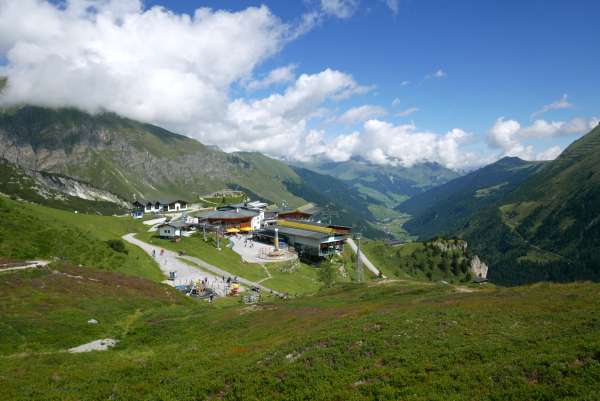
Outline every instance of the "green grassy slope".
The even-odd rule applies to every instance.
[[[415,242],[392,246],[388,245],[381,241],[365,241],[361,249],[369,259],[373,263],[388,277],[404,279],[438,281],[443,280],[451,283],[470,281],[471,277],[469,270],[471,257],[465,249],[460,248],[464,241],[439,238],[433,241],[423,242]],[[446,250],[435,244],[450,247]]]
[[[567,148],[560,156],[524,182],[514,191],[492,207],[477,214],[472,221],[461,230],[463,236],[471,242],[478,253],[484,255],[491,264],[490,277],[504,283],[519,283],[538,280],[566,280],[583,279],[600,280],[600,183],[600,128],[599,126]]]
[[[446,235],[454,232],[461,227],[479,210],[496,202],[504,197],[530,176],[540,170],[544,164],[543,162],[529,162],[516,158],[506,157],[492,164],[461,177],[417,195],[398,206],[397,210],[414,216],[404,227],[412,234],[417,235],[422,238],[429,238],[439,234]]]
[[[119,286],[109,285],[116,280],[107,273],[72,268],[62,271],[80,279],[44,270],[0,275],[0,398],[4,400],[127,400],[134,399],[179,400],[456,400],[595,400],[600,379],[600,303],[597,284],[543,285],[510,289],[493,289],[470,293],[454,291],[451,286],[386,284],[340,286],[310,297],[252,307],[238,306],[221,307],[198,303],[156,285],[118,279]],[[107,336],[120,340],[115,350],[75,355],[62,352],[66,348]],[[84,322],[96,316],[101,324],[90,327]]]
[[[115,217],[79,214],[11,200],[0,196],[0,256],[13,259],[59,259],[86,266],[90,266],[106,270],[144,277],[156,281],[161,281],[165,279],[157,266],[142,250],[125,243],[125,252],[119,252],[110,247],[107,241],[120,239],[121,235],[143,229],[140,222],[134,222],[130,217]]]

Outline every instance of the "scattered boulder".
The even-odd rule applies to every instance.
[[[95,351],[105,351],[112,347],[116,345],[118,341],[113,339],[103,339],[97,340],[75,347],[69,349],[68,352],[73,353],[81,353]]]
[[[98,324],[98,321],[95,319],[91,319],[86,322],[89,324],[94,325]]]

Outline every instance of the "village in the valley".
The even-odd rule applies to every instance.
[[[188,295],[204,298],[212,302],[215,297],[240,295],[245,303],[257,302],[264,293],[287,298],[288,293],[280,293],[261,284],[232,274],[224,268],[215,266],[181,251],[176,252],[167,249],[169,243],[185,242],[187,238],[194,236],[211,243],[218,252],[227,247],[236,253],[243,263],[260,264],[283,262],[296,263],[300,261],[315,263],[343,252],[345,243],[349,242],[353,251],[359,254],[358,263],[363,263],[375,275],[381,274],[360,251],[359,235],[352,239],[352,227],[319,221],[320,210],[311,203],[297,208],[273,205],[257,200],[251,200],[242,192],[225,190],[200,198],[201,202],[193,203],[183,199],[153,200],[137,199],[132,202],[131,215],[134,219],[141,219],[152,234],[151,245],[132,236],[126,236],[125,240],[140,246],[156,260],[169,280],[165,281]]]

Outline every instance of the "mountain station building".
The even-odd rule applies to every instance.
[[[277,224],[273,226],[268,226],[258,231],[255,231],[253,237],[261,242],[273,243],[276,237],[285,242],[289,246],[295,249],[298,254],[301,258],[321,258],[340,253],[343,251],[344,244],[351,232],[351,228],[337,225],[329,225],[313,223],[299,220],[278,220]]]
[[[211,225],[219,225],[226,233],[233,234],[241,232],[252,232],[261,228],[264,218],[264,211],[258,208],[241,205],[231,205],[218,208],[216,210],[203,213],[198,215],[199,223],[205,222]]]

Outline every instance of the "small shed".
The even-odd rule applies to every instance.
[[[181,224],[177,223],[166,223],[158,226],[159,237],[165,239],[169,239],[180,238],[182,234],[182,228]]]
[[[135,219],[140,219],[144,217],[144,209],[133,209],[131,212],[131,216]]]

